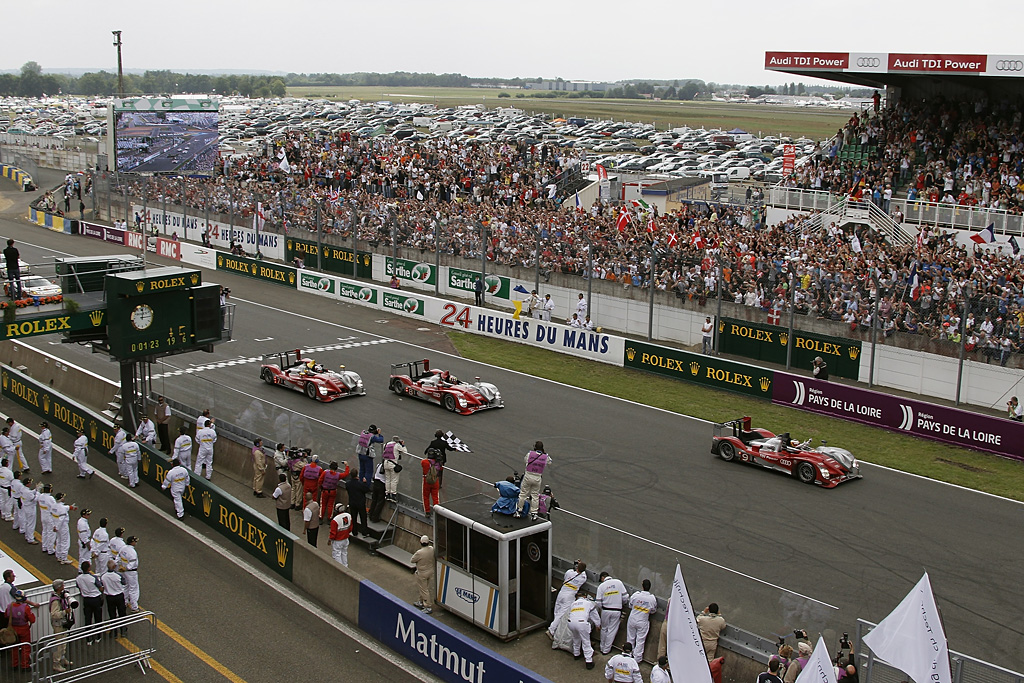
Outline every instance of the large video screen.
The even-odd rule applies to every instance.
[[[211,174],[217,162],[219,116],[216,102],[208,99],[118,100],[113,103],[113,135],[117,171],[122,172]]]

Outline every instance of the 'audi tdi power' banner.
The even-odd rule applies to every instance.
[[[797,407],[810,411],[881,427],[893,431],[1024,460],[1024,424],[1005,419],[927,403],[911,399],[789,374],[776,371],[772,388],[772,403]]]

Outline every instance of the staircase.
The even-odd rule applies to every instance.
[[[117,393],[107,405],[107,408],[101,411],[103,415],[107,416],[111,421],[120,420],[122,411],[121,394],[120,390]]]

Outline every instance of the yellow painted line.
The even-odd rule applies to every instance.
[[[151,657],[148,661],[151,666],[152,670],[162,677],[170,683],[183,683],[183,681]],[[123,637],[115,639],[128,651],[133,654],[140,652],[140,649],[135,644]]]
[[[247,683],[244,679],[234,673],[200,648],[161,621],[157,620],[158,629],[185,649],[233,683]],[[0,543],[6,552],[22,566],[29,570],[43,582],[52,584],[52,579],[4,543]],[[149,658],[153,670],[170,683],[183,683],[180,679],[152,658]],[[135,653],[139,651],[137,647],[125,638],[116,639],[130,652]],[[72,558],[72,564],[77,570],[78,562]],[[34,536],[39,537],[39,531]]]
[[[233,683],[246,683],[243,679],[232,672],[209,655],[179,634],[173,629],[163,622],[158,620],[158,629],[209,666]]]

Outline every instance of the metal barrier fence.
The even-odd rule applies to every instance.
[[[952,650],[949,652],[952,678],[952,683],[1024,683],[1024,674],[1007,669]],[[874,628],[876,624],[858,618],[855,644],[859,678],[864,683],[902,683],[910,679],[900,670],[875,658],[874,653],[862,642],[862,638]]]
[[[1005,210],[963,205],[955,205],[922,201],[908,201],[902,198],[893,198],[890,203],[890,212],[898,208],[904,215],[904,224],[935,226],[940,229],[979,230],[992,224],[997,235],[1024,235],[1024,216]],[[787,187],[778,185],[771,188],[769,192],[770,203],[775,206],[804,211],[820,210],[825,211],[844,197],[826,191]]]
[[[141,612],[85,626],[82,604],[75,611],[75,625],[67,632],[54,632],[49,615],[49,598],[53,593],[52,586],[44,585],[24,590],[27,599],[40,605],[35,611],[37,620],[31,627],[29,644],[18,643],[0,648],[0,683],[22,683],[44,681],[59,683],[81,680],[132,664],[151,669],[149,661],[156,649],[157,618],[153,612]],[[15,651],[25,648],[31,668],[12,669]],[[81,602],[78,587],[73,579],[65,579],[65,588],[70,600]],[[67,666],[60,664],[62,658],[68,662]]]

